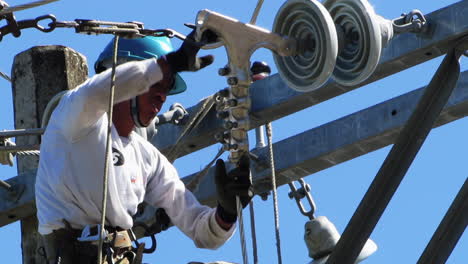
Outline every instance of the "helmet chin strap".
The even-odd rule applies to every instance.
[[[136,127],[140,128],[144,128],[148,126],[147,125],[143,125],[139,117],[139,110],[137,97],[135,97],[131,99],[130,109],[131,111],[131,116],[134,123]]]

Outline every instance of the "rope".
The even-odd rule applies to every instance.
[[[113,112],[114,96],[116,72],[117,55],[119,36],[116,35],[114,38],[113,47],[113,60],[111,78],[111,82],[109,99],[108,112],[108,116],[107,139],[105,152],[104,169],[103,189],[102,198],[102,212],[101,223],[99,233],[98,256],[97,256],[99,264],[102,264],[103,236],[105,224],[106,208],[107,198],[108,180],[108,176],[109,162],[108,162],[110,150],[111,140],[112,120]]]
[[[0,71],[0,77],[1,77],[10,82],[12,82],[11,78],[5,73],[4,73]]]
[[[31,150],[33,151],[20,151],[16,153],[17,155],[26,156],[40,156],[40,151],[36,150]]]
[[[239,196],[236,196],[237,214],[238,214],[239,222],[239,227],[241,246],[242,254],[243,258],[243,262],[244,264],[248,264],[248,258],[246,246],[245,235],[243,220],[243,210],[241,202]]]
[[[176,141],[174,145],[175,146],[171,148],[166,155],[169,161],[174,162],[176,158],[180,155],[181,151],[178,144],[181,140],[183,138],[188,134],[196,127],[199,125],[204,118],[215,103],[215,99],[214,101],[215,96],[213,95],[206,98],[202,105],[199,109],[197,113],[191,117],[187,125],[185,126],[183,131]]]
[[[250,215],[251,225],[252,244],[253,250],[254,264],[258,264],[258,255],[257,244],[256,233],[255,224],[254,207],[254,203],[252,199],[249,204]]]
[[[277,196],[276,178],[274,158],[272,138],[272,127],[271,123],[266,124],[266,129],[268,140],[270,156],[271,174],[272,187],[273,191],[274,211],[275,226],[276,242],[277,247],[278,263],[280,264],[282,263],[281,252],[280,240],[279,227],[279,214]]]
[[[40,1],[36,1],[25,4],[15,6],[11,7],[8,7],[8,5],[6,5],[7,7],[0,11],[0,16],[10,13],[19,11],[32,8],[39,6],[48,4],[53,2],[60,1],[58,0],[38,0]]]
[[[199,188],[198,187],[201,181],[207,173],[211,167],[215,162],[225,151],[225,149],[224,148],[220,148],[217,154],[213,160],[205,166],[205,168],[201,171],[187,184],[186,183],[186,188],[192,192]]]
[[[27,156],[38,156],[40,155],[40,151],[32,149],[36,146],[34,145],[24,146],[18,147],[20,146],[16,146],[15,142],[11,141],[11,139],[7,138],[0,138],[0,148],[0,164],[6,165],[13,166],[13,156],[14,154],[18,155]]]

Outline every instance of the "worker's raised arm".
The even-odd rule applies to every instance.
[[[65,94],[62,98],[53,116],[61,125],[65,137],[72,141],[78,140],[81,136],[86,134],[99,119],[103,117],[108,107],[111,82],[111,68],[105,71],[92,77],[75,89]],[[119,65],[116,69],[114,104],[130,99],[147,91],[154,84],[161,80],[163,76],[161,69],[156,59],[154,58],[141,61],[134,61]]]

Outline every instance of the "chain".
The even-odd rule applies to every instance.
[[[73,21],[57,21],[56,17],[51,14],[40,16],[34,19],[16,21],[11,13],[6,25],[0,28],[0,42],[4,36],[10,34],[18,38],[21,34],[21,30],[29,28],[34,28],[46,33],[54,31],[57,28],[74,28],[76,33],[81,33],[90,35],[107,34],[117,35],[126,38],[140,38],[146,36],[152,36],[159,37],[163,36],[171,38],[176,37],[182,40],[186,40],[186,36],[172,29],[145,29],[143,23],[137,22],[123,22],[103,21],[97,20],[77,19]],[[42,26],[41,23],[44,23],[44,20],[51,20],[46,27]]]
[[[271,173],[271,177],[273,193],[274,210],[275,226],[276,241],[277,249],[278,260],[278,264],[282,264],[281,249],[280,243],[279,224],[279,213],[277,197],[276,175],[273,149],[272,136],[272,127],[271,123],[267,123],[266,128],[266,129],[268,140],[270,156]]]

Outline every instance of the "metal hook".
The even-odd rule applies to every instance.
[[[155,239],[155,234],[151,234],[147,231],[149,231],[149,227],[144,223],[140,222],[136,222],[134,225],[134,229],[136,227],[142,227],[145,231],[144,236],[148,236],[151,238],[152,244],[150,248],[145,248],[143,251],[143,253],[148,254],[152,253],[156,250],[157,244],[156,237]],[[135,251],[140,245],[140,243],[135,239],[134,241],[136,246]]]

